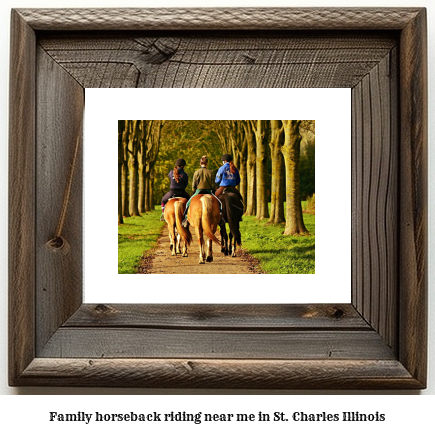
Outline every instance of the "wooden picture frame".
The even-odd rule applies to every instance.
[[[10,87],[9,312],[9,381],[12,386],[76,386],[293,389],[417,389],[426,387],[427,351],[427,81],[426,10],[422,8],[338,8],[266,9],[24,9],[12,11]],[[352,304],[313,305],[92,305],[82,304],[82,166],[80,149],[85,87],[125,87],[348,87],[352,89]]]

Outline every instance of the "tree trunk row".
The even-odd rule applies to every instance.
[[[118,223],[122,225],[124,217],[138,216],[153,209],[153,190],[154,168],[157,159],[163,125],[164,121],[159,120],[155,121],[137,120],[120,120],[118,123]]]
[[[307,232],[303,219],[301,199],[300,171],[299,167],[302,136],[314,143],[314,121],[288,120],[223,120],[221,121],[204,121],[206,129],[214,130],[219,140],[222,153],[232,154],[234,163],[239,170],[241,181],[238,187],[244,199],[245,215],[254,216],[259,220],[267,219],[272,224],[286,223],[284,235],[301,234]],[[118,223],[123,224],[123,217],[138,216],[153,209],[153,189],[156,163],[163,131],[164,121],[128,120],[119,120],[118,125]],[[268,164],[272,165],[270,174],[268,168]],[[269,212],[269,196],[271,204]]]
[[[265,219],[274,224],[286,222],[285,235],[303,234],[307,232],[303,219],[301,201],[299,169],[301,134],[306,131],[314,129],[314,121],[286,120],[248,120],[246,121],[216,121],[218,134],[223,152],[232,154],[234,163],[239,170],[241,178],[239,189],[245,201],[245,215],[255,216],[260,220]],[[271,174],[269,180],[267,166],[269,158],[271,163]],[[269,194],[271,205],[269,214]]]

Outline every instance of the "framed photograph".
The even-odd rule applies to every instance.
[[[11,15],[9,261],[9,381],[11,386],[75,386],[270,389],[419,389],[427,387],[427,81],[426,10],[422,8],[342,8],[218,9],[16,9]],[[170,88],[227,89],[266,89],[335,88],[351,90],[350,212],[351,239],[349,303],[336,302],[282,303],[266,297],[259,302],[155,301],[128,302],[84,301],[85,245],[103,246],[104,231],[88,231],[84,225],[84,194],[89,176],[83,167],[95,163],[83,157],[83,138],[90,122],[84,122],[86,88],[138,88],[143,91]],[[338,210],[342,186],[337,186],[337,203],[331,202],[331,213],[338,212],[333,232],[343,231]],[[327,292],[334,282],[319,279],[315,282]],[[336,117],[336,129],[346,128],[346,119]],[[104,293],[105,280],[92,282]],[[115,130],[100,121],[101,130]],[[261,280],[263,291],[267,295],[267,280]],[[155,282],[145,289],[158,292]],[[102,139],[102,152],[111,145]],[[330,137],[331,154],[337,151]],[[142,104],[154,104],[150,96]],[[316,257],[316,271],[322,262]]]
[[[206,304],[283,303],[351,303],[351,89],[315,88],[257,89],[243,88],[173,89],[92,88],[84,90],[86,99],[84,145],[84,234],[106,234],[96,244],[93,237],[84,237],[84,303],[202,303]],[[198,263],[199,253],[195,227],[188,229],[193,238],[187,250],[187,257],[180,253],[174,256],[169,247],[168,224],[159,221],[161,201],[169,190],[169,174],[179,156],[187,162],[184,170],[189,180],[185,192],[192,195],[191,184],[202,156],[207,153],[209,170],[217,172],[227,145],[226,135],[230,131],[235,134],[242,149],[234,149],[241,181],[240,186],[246,210],[239,225],[243,251],[237,244],[235,257],[221,253],[221,245],[213,246],[213,260],[206,266]],[[275,205],[275,209],[281,206],[281,217],[277,212],[272,224],[257,226],[257,208],[251,204],[256,177],[254,164],[247,176],[247,138],[251,138],[249,156],[256,154],[256,140],[252,128],[253,121],[240,121],[248,116],[257,119],[279,118],[284,113],[294,119],[314,119],[304,123],[314,131],[302,130],[306,140],[301,140],[301,182],[304,200],[315,192],[317,199],[316,208],[302,214],[309,236],[282,236],[287,226],[282,222],[286,209],[283,203]],[[122,164],[125,178],[135,168],[126,161],[141,150],[151,148],[160,150],[155,157],[152,213],[148,211],[128,186],[128,179],[119,182],[117,168]],[[123,210],[123,223],[118,224],[116,232],[113,220],[101,218],[101,211],[115,215],[118,211],[117,197],[113,192],[123,193],[124,202],[137,203],[137,209]],[[122,161],[118,162],[117,148],[101,152],[101,144],[110,143],[118,134],[118,119],[149,119],[153,117],[165,120],[122,121]],[[329,228],[336,226],[336,214],[330,212],[330,202],[336,200],[336,188],[340,185],[340,236]],[[149,133],[133,147],[132,135],[133,123],[146,129],[159,128],[158,136]],[[141,260],[145,250],[151,248],[147,241],[156,237],[158,245],[151,255]],[[284,201],[284,170],[274,170],[283,185],[280,201]],[[266,169],[272,174],[271,159],[267,154]],[[328,146],[333,135],[335,154],[331,154]],[[273,99],[273,107],[255,102]],[[265,131],[269,130],[271,121],[260,121]],[[270,154],[269,134],[265,134],[264,141]],[[253,255],[262,254],[261,268]],[[270,215],[262,220],[268,223],[274,215],[271,208]],[[337,130],[335,124],[337,118],[341,119],[341,128]],[[233,120],[216,120],[223,114]],[[281,130],[279,147],[285,141]],[[221,238],[220,229],[216,227],[217,237]],[[181,113],[188,120],[179,120]],[[267,180],[265,188],[273,184]],[[233,99],[237,104],[227,105]],[[147,288],[160,288],[153,292]],[[154,101],[146,105],[142,101]]]

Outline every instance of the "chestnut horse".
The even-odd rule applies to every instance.
[[[183,216],[187,201],[185,198],[177,198],[177,197],[169,200],[166,205],[164,211],[164,217],[168,227],[170,243],[170,248],[172,252],[172,256],[176,256],[177,253],[181,253],[181,241],[185,242],[184,243],[182,256],[187,258],[187,247],[190,243],[192,239],[190,231],[182,226]]]
[[[196,234],[198,239],[200,252],[199,257],[200,257],[199,264],[203,264],[206,262],[212,262],[213,260],[212,241],[216,243],[220,246],[220,242],[215,235],[220,221],[220,212],[218,200],[213,196],[209,194],[198,194],[192,198],[189,207],[187,217],[189,224],[195,228]],[[204,234],[208,237],[207,244],[207,253],[205,252],[204,239]]]

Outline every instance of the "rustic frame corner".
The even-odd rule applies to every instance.
[[[293,389],[415,389],[426,388],[427,354],[427,77],[426,9],[422,8],[314,8],[290,9],[24,9],[12,11],[10,87],[9,308],[9,381],[11,386],[77,386]],[[337,35],[350,36],[349,48],[358,40],[353,31],[366,36],[374,44],[387,40],[388,55],[377,61],[355,63],[345,51],[337,54],[344,65],[353,67],[353,83],[344,82],[343,75],[330,73],[330,86],[352,87],[352,208],[352,304],[344,305],[169,305],[139,305],[88,305],[82,303],[82,261],[81,183],[73,184],[70,205],[75,211],[64,224],[70,247],[67,255],[47,250],[44,245],[53,235],[53,219],[57,218],[76,137],[82,122],[85,89],[99,71],[94,68],[101,59],[88,58],[82,67],[73,70],[60,58],[67,40],[86,46],[108,35],[122,41],[135,32],[162,37],[196,37],[211,33],[227,39],[232,32],[284,38],[309,38],[321,31],[333,39],[324,42],[326,48],[338,48]],[[160,58],[147,59],[145,77],[134,78],[139,86],[147,87],[146,77],[173,53],[164,45],[158,49]],[[324,85],[317,65],[310,60],[312,85]],[[102,81],[116,86],[117,77],[108,76]],[[129,69],[122,78],[136,73]],[[237,83],[221,82],[220,87]]]

